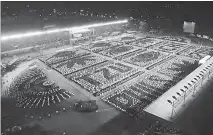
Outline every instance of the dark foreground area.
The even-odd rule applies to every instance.
[[[193,134],[191,135],[212,135],[213,133],[213,128],[212,130],[213,124],[213,105],[212,107],[213,99],[213,81],[212,78],[204,88],[203,86],[204,90],[203,93],[202,93],[194,100],[193,104],[186,109],[182,116],[181,116],[177,119],[175,123],[191,133]]]

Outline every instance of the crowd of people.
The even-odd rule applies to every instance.
[[[70,59],[81,56],[88,54],[89,54],[89,53],[83,50],[77,49],[73,49],[71,50],[61,51],[49,56],[45,56],[38,58],[42,61],[46,63],[44,64],[51,65],[56,64],[56,63]]]
[[[141,116],[143,116],[143,109],[164,93],[171,87],[171,81],[165,81],[159,80],[157,83],[156,80],[157,78],[154,76],[147,76],[142,74],[142,76],[138,78],[139,79],[127,87],[121,87],[117,89],[114,90],[114,91],[107,95],[102,98],[105,102],[111,105],[112,105],[118,109],[123,111],[133,116],[137,117],[137,119]],[[122,99],[123,100],[118,100],[118,99]]]
[[[60,88],[54,84],[48,85],[49,81],[42,86],[42,91],[39,90],[37,91],[32,90],[31,84],[37,80],[45,78],[45,74],[39,69],[35,68],[28,72],[16,78],[12,84],[9,89],[8,96],[12,98],[16,99],[16,103],[17,107],[26,108],[42,108],[50,106],[61,102],[69,98],[74,95],[68,91]],[[131,115],[137,119],[141,119],[144,115],[143,109],[165,92],[169,87],[164,90],[160,90],[159,87],[162,85],[156,85],[155,89],[150,89],[147,85],[143,85],[141,82],[137,82],[137,83],[127,88],[123,89],[118,92],[114,92],[106,97],[104,97],[106,102],[121,110],[126,112]],[[30,47],[35,47],[37,46],[45,48],[66,45],[70,44],[70,37],[69,32],[62,32],[54,34],[46,34],[41,36],[37,36],[24,39],[17,39],[6,41],[2,41],[1,44],[2,52]],[[85,79],[78,80],[78,83],[88,90],[94,94],[101,95],[111,90],[119,85],[128,79],[132,79],[133,72],[117,77],[110,81],[103,81],[103,80],[107,78],[100,78],[103,76],[94,76],[91,80],[85,81]],[[77,64],[82,62],[83,60],[87,67],[88,66],[92,65],[98,61],[92,62],[92,59],[74,59],[76,62],[65,63],[56,68],[59,71],[64,75],[69,74],[82,68],[81,64]],[[155,124],[151,125],[149,129],[144,132],[144,135],[157,134],[172,134],[183,135],[179,130],[161,125],[158,121]],[[54,55],[44,60],[47,65],[51,65],[59,62],[74,58],[74,57],[81,56],[86,54],[85,52],[81,52],[77,54],[70,51],[71,52],[61,52]],[[153,40],[148,39],[135,41],[135,37],[125,37],[121,39],[124,43],[129,44],[135,43],[142,47],[146,47],[157,42]],[[101,34],[102,37],[106,37],[110,35],[115,36],[119,35],[121,33],[112,33],[117,29],[113,27],[109,28],[109,27],[105,29],[99,29],[96,34],[98,35],[104,31],[108,34]],[[170,36],[160,37],[160,39],[182,42],[191,42],[187,39],[179,38],[171,35]],[[100,86],[96,86],[89,83],[92,79],[96,80],[101,80],[103,82]],[[80,38],[74,41],[77,43],[84,42],[88,40],[88,38]],[[149,53],[152,55],[157,57],[158,53]],[[89,18],[88,14],[85,20],[93,19],[94,17]],[[122,82],[118,82],[119,78],[123,78]],[[85,75],[84,70],[79,76]],[[153,32],[154,36],[157,32]],[[146,59],[144,54],[143,59]],[[78,20],[77,18],[72,20]],[[87,63],[91,62],[91,65]],[[145,80],[148,78],[142,78]]]
[[[17,98],[17,102],[16,106],[18,107],[27,108],[39,108],[48,107],[52,105],[53,104],[59,103],[73,96],[73,94],[68,91],[64,90],[65,89],[55,88],[51,88],[50,90],[43,92],[38,92],[22,93],[15,98]]]
[[[132,44],[137,45],[137,46],[146,48],[155,44],[159,43],[161,41],[151,38],[142,38],[140,39],[139,39],[132,43]]]
[[[123,65],[117,65],[121,63],[115,63],[112,61],[109,61],[102,63],[79,71],[72,74],[66,77],[69,78],[71,80],[75,82],[87,90],[91,93],[95,95],[100,95],[102,92],[102,94],[111,90],[113,88],[108,88],[114,85],[117,86],[121,83],[122,83],[123,79],[128,78],[132,75],[138,72],[138,70],[137,69],[133,69],[127,66]],[[112,74],[112,70],[114,71]]]
[[[18,92],[19,92],[19,88],[21,85],[22,84],[29,79],[30,79],[36,76],[44,77],[45,75],[42,71],[41,69],[37,68],[32,68],[34,69],[30,69],[25,71],[15,78],[13,82],[11,83],[10,88],[10,93],[12,94],[8,95],[13,97],[13,94],[15,97],[17,91]]]
[[[183,132],[178,129],[172,127],[166,126],[168,125],[163,125],[161,122],[157,121],[155,121],[157,122],[151,125],[150,126],[147,130],[144,131],[143,135],[154,135],[158,134],[156,135],[160,134],[158,135],[162,134],[166,134],[171,135],[169,134],[176,135],[184,135],[184,132]]]
[[[83,56],[73,58],[68,60],[69,61],[66,61],[52,65],[51,67],[56,70],[60,72],[61,74],[66,75],[81,69],[84,68],[91,66],[95,64],[100,63],[104,61],[106,61],[106,59],[105,58],[101,58],[95,55],[91,54]]]
[[[17,64],[11,64],[13,65],[4,64],[6,65],[1,65],[1,77],[2,77],[9,72],[13,71],[17,66]]]
[[[141,88],[132,86],[130,88],[126,88],[126,89],[119,92],[118,91],[114,93],[109,95],[107,98],[105,97],[106,102],[125,112],[130,113],[130,115],[135,115],[143,109],[159,96],[158,92],[155,92],[155,93],[150,90],[146,89],[147,90],[141,90]],[[124,100],[121,100],[126,102],[121,102],[120,98]]]
[[[190,39],[187,38],[174,36],[170,35],[171,36],[161,36],[157,38],[166,40],[179,42],[188,43],[190,42]]]
[[[16,105],[17,107],[30,108],[41,108],[45,107],[50,106],[53,104],[58,103],[71,97],[73,94],[66,90],[62,89],[61,89],[53,83],[51,83],[51,84],[45,81],[41,81],[43,82],[42,84],[38,84],[37,82],[39,82],[42,80],[46,80],[46,76],[44,74],[41,70],[42,69],[35,68],[30,71],[27,71],[22,75],[16,79],[14,81],[10,88],[9,97],[16,99]],[[33,82],[34,84],[36,80],[37,81],[36,83],[35,85],[41,85],[39,86],[34,86],[39,88],[33,88]],[[46,85],[49,84],[51,85]]]
[[[113,92],[110,90],[112,90],[125,83],[125,82],[129,82],[128,81],[141,75],[143,72],[139,71],[140,72],[136,72],[136,73],[129,76],[120,81],[117,82],[109,86],[94,94],[96,96],[102,96],[108,92]],[[101,98],[103,99],[103,100],[107,102],[107,96],[105,96]],[[121,91],[120,87],[119,89],[118,87],[119,91]],[[113,90],[116,91],[118,90]]]

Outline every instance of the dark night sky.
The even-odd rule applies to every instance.
[[[54,8],[72,10],[76,10],[82,8],[86,8],[88,7],[98,12],[99,11],[105,11],[105,12],[113,10],[124,10],[130,8],[148,8],[150,12],[157,11],[159,6],[164,4],[171,3],[180,5],[180,8],[184,10],[179,14],[190,14],[191,12],[205,14],[213,15],[213,2],[142,2],[131,2],[127,1],[121,2],[123,1],[115,2],[100,2],[96,1],[86,2],[78,2],[70,1],[72,2],[67,1],[63,2],[42,2],[39,1],[35,2],[2,2],[2,11],[11,12],[15,12],[25,9],[27,4],[37,9],[39,9],[43,8],[48,11],[50,11]],[[9,6],[9,9],[5,10],[5,6]],[[166,9],[160,9],[158,9],[163,11],[164,10],[166,11]],[[172,10],[168,8],[167,8],[167,10]]]
[[[39,18],[39,14],[49,15],[49,14],[54,8],[62,11],[71,12],[78,11],[83,8],[90,8],[91,11],[95,13],[111,13],[114,11],[120,15],[128,17],[132,16],[136,18],[142,15],[145,19],[149,17],[151,19],[157,16],[162,16],[170,19],[174,22],[183,22],[183,20],[194,21],[198,24],[202,24],[204,26],[208,26],[208,27],[212,26],[213,22],[213,2],[149,2],[139,1],[133,2],[127,1],[121,2],[123,1],[115,2],[117,1],[107,2],[92,1],[90,2],[78,2],[70,1],[61,2],[63,1],[57,2],[49,2],[51,1],[45,2],[40,1],[32,2],[28,2],[1,2],[2,12],[2,18],[10,16],[14,13],[25,12],[27,11],[26,5],[29,4],[32,9],[36,9],[35,17]],[[138,11],[130,11],[127,9],[131,9],[134,8]],[[165,5],[168,5],[172,3],[172,7],[165,7]],[[30,17],[34,17],[31,14]],[[42,9],[44,10],[42,13]]]

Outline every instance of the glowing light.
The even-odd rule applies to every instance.
[[[35,36],[45,34],[55,33],[63,31],[80,31],[82,29],[86,29],[96,27],[111,25],[116,24],[126,23],[128,22],[127,18],[126,20],[115,21],[103,23],[94,24],[88,25],[77,27],[73,27],[60,29],[56,29],[44,31],[29,32],[29,33],[22,34],[18,34],[7,36],[3,36],[1,37],[1,41],[12,39],[14,39],[26,37]]]
[[[9,36],[5,36],[1,37],[2,42],[4,40],[5,40],[17,38],[27,37],[39,35],[43,34],[43,32],[39,31],[35,32],[31,32],[24,34],[18,34]]]
[[[54,30],[49,30],[45,32],[45,34],[56,33],[62,31],[59,29],[52,29]]]
[[[89,29],[78,29],[70,31],[75,34],[76,33],[77,34],[78,33],[82,33],[90,31]]]

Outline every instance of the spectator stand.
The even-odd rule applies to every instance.
[[[202,88],[209,79],[211,77],[213,69],[213,58],[210,58],[209,60],[204,63],[196,69],[190,74],[174,86],[171,88],[165,93],[151,104],[145,108],[145,111],[169,121],[173,121],[176,117],[182,113],[189,103],[191,103],[198,93],[202,92]],[[158,110],[162,110],[163,111],[160,111]]]

